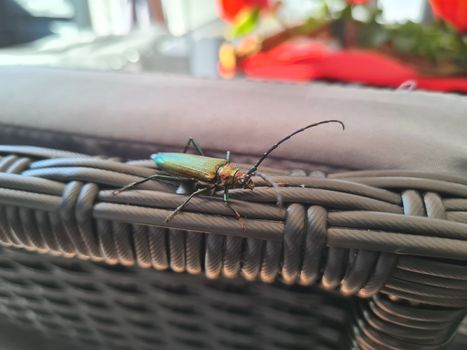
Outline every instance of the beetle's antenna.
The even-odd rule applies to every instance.
[[[304,131],[310,128],[312,128],[322,124],[333,123],[337,123],[341,125],[343,129],[344,130],[345,130],[345,126],[343,122],[338,120],[326,120],[320,122],[311,124],[299,129],[292,133],[288,135],[276,143],[265,152],[264,153],[259,159],[253,167],[248,170],[247,175],[249,177],[251,177],[257,170],[259,166],[271,153],[273,151],[277,148],[283,143],[291,138],[295,135]]]

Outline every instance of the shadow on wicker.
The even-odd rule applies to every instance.
[[[149,161],[123,162],[61,151],[30,147],[0,146],[0,242],[3,247],[0,256],[0,311],[10,320],[85,348],[140,349],[160,348],[291,349],[440,349],[451,341],[465,315],[467,301],[467,177],[406,171],[366,171],[331,174],[294,172],[292,176],[273,170],[270,175],[281,185],[281,193],[287,205],[283,210],[275,205],[276,191],[258,178],[255,191],[237,190],[232,191],[233,205],[246,219],[246,229],[242,228],[219,198],[195,198],[183,213],[167,224],[164,218],[184,200],[173,185],[154,181],[115,197],[112,190],[157,171]]]

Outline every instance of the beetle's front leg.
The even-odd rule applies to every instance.
[[[235,215],[236,219],[238,219],[244,231],[246,228],[245,222],[244,220],[240,214],[236,209],[234,209],[230,203],[230,198],[228,190],[228,186],[225,186],[224,189],[224,197],[223,195],[225,205],[230,209],[232,210],[232,211]]]

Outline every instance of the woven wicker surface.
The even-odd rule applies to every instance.
[[[111,190],[157,172],[149,161],[124,163],[60,151],[28,147],[0,146],[0,242],[4,247],[0,275],[3,287],[2,310],[15,319],[27,319],[40,328],[54,332],[58,331],[51,319],[61,319],[54,310],[50,315],[24,301],[44,290],[36,299],[48,306],[47,296],[54,291],[46,285],[58,284],[56,294],[72,301],[70,307],[79,317],[80,329],[90,329],[89,342],[112,345],[113,338],[94,326],[82,297],[76,299],[80,283],[89,286],[88,296],[108,301],[107,318],[117,322],[111,333],[121,334],[120,345],[137,343],[145,348],[122,319],[111,284],[122,282],[134,302],[139,301],[151,312],[145,321],[154,322],[153,341],[173,347],[177,339],[190,339],[178,346],[218,348],[221,341],[225,348],[239,349],[248,348],[318,349],[318,344],[324,348],[399,349],[436,349],[449,342],[464,314],[467,301],[467,178],[451,175],[398,171],[374,171],[331,174],[294,172],[290,177],[279,170],[271,173],[275,181],[284,185],[280,190],[287,205],[284,210],[275,206],[277,191],[258,179],[256,189],[232,191],[233,205],[246,219],[246,229],[242,227],[218,198],[195,198],[183,213],[165,224],[165,217],[186,198],[175,194],[175,186],[154,181],[115,196]],[[188,319],[199,327],[169,322],[162,315],[171,302],[181,305],[179,320]],[[219,309],[228,330],[224,338],[215,317],[205,309]],[[293,303],[285,307],[287,315],[273,314],[282,302]],[[164,290],[173,283],[176,287],[165,305]],[[230,302],[242,308],[237,317],[230,316]],[[323,316],[320,308],[338,304],[339,308]],[[75,266],[84,273],[70,271],[57,268],[61,264]],[[44,273],[29,274],[24,265],[35,271],[34,266],[44,266]],[[68,338],[80,338],[79,331],[74,332],[65,330]],[[304,320],[321,320],[317,329]],[[347,329],[344,325],[351,316],[355,327]],[[329,293],[317,292],[312,285],[319,285]],[[326,317],[331,317],[336,324],[326,327]],[[161,273],[153,270],[169,270],[186,274]],[[346,300],[330,295],[337,290]],[[272,326],[276,320],[284,321],[280,327]],[[334,334],[327,337],[321,325]],[[116,266],[105,275],[105,266]],[[22,254],[18,249],[36,253]],[[75,279],[76,286],[65,281]],[[303,316],[300,309],[310,311]]]
[[[52,339],[65,340],[81,349],[185,349],[346,349],[350,338],[348,322],[352,319],[348,303],[339,297],[320,294],[311,288],[300,288],[249,282],[242,280],[208,280],[199,276],[183,275],[137,268],[107,265],[50,256],[38,256],[10,250],[3,252],[0,259],[2,285],[0,289],[0,312],[21,325],[42,330]]]

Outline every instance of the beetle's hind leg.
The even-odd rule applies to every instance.
[[[185,181],[195,181],[197,180],[193,178],[183,177],[179,177],[170,175],[166,175],[156,174],[144,178],[140,180],[131,183],[113,191],[113,194],[116,195],[120,193],[131,189],[141,184],[151,180],[157,180],[170,182]]]
[[[131,189],[137,186],[138,185],[154,179],[156,179],[160,176],[158,175],[152,175],[141,180],[133,182],[120,188],[113,191],[113,194],[116,195],[120,193]]]
[[[190,145],[194,145],[193,146],[199,155],[204,156],[204,153],[201,147],[198,143],[194,138],[190,137],[186,144],[184,148],[183,153],[187,153],[188,149],[189,149]]]

